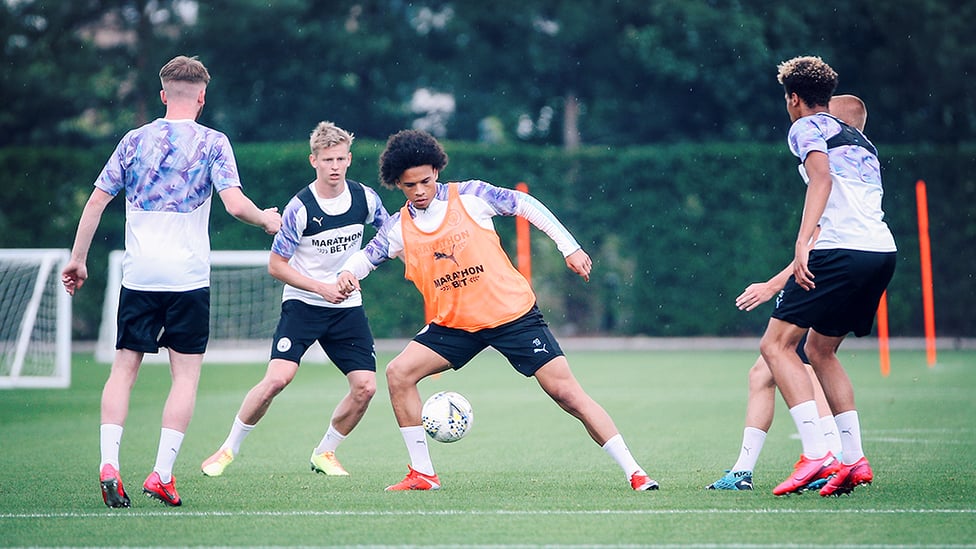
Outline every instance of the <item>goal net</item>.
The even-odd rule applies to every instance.
[[[269,251],[211,251],[211,303],[210,338],[204,362],[243,363],[260,363],[269,361],[271,341],[279,319],[283,284],[268,274]],[[114,358],[117,327],[116,317],[122,276],[121,266],[123,251],[117,250],[110,253],[108,277],[96,351],[96,361],[108,363]],[[162,349],[158,354],[145,354],[144,362],[168,362],[168,351]],[[317,354],[321,360],[326,356],[316,344],[307,356],[311,359]]]
[[[60,274],[70,255],[67,249],[1,249],[0,254],[0,388],[64,388],[70,386],[71,321],[71,298],[61,285]]]

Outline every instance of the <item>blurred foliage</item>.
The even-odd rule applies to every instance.
[[[423,121],[426,113],[410,104],[418,89],[452,96],[455,106],[442,122],[451,159],[445,179],[481,178],[506,187],[522,181],[567,224],[595,260],[596,270],[588,286],[569,272],[549,239],[533,230],[535,289],[555,328],[567,334],[756,335],[767,321],[765,313],[739,313],[731,303],[748,281],[764,280],[786,264],[803,198],[794,162],[783,145],[789,122],[775,78],[777,63],[797,55],[820,55],[840,73],[839,93],[856,93],[869,104],[868,135],[883,148],[887,214],[900,246],[900,264],[891,287],[890,312],[893,335],[920,335],[922,327],[914,185],[919,177],[928,180],[939,333],[972,336],[974,254],[967,252],[974,236],[976,94],[970,93],[976,64],[975,3],[922,0],[786,3],[769,0],[616,0],[595,5],[555,0],[475,2],[376,0],[317,2],[310,0],[13,0],[0,3],[0,103],[0,201],[0,247],[69,247],[79,215],[103,162],[126,130],[162,114],[157,69],[176,54],[198,55],[213,74],[201,122],[225,132],[235,144],[246,192],[260,204],[282,206],[312,175],[304,139],[319,120],[332,120],[357,134],[350,177],[376,187],[376,160],[388,134]],[[371,321],[378,336],[410,336],[420,323],[419,299],[397,264],[381,268],[364,282]],[[124,207],[115,199],[106,212],[92,248],[90,289],[75,298],[75,336],[90,339],[97,329],[108,250],[122,248]],[[212,226],[214,249],[267,249],[268,237],[227,217],[217,201]],[[514,247],[514,221],[496,220],[506,246]],[[390,210],[402,205],[402,195],[378,188]],[[560,148],[576,134],[584,146],[571,152]]]
[[[736,310],[733,300],[749,282],[766,280],[789,263],[803,199],[803,187],[793,158],[782,144],[680,144],[664,146],[583,147],[573,153],[553,146],[491,146],[445,140],[450,162],[443,172],[443,181],[477,178],[508,188],[521,181],[567,225],[595,262],[590,284],[570,272],[554,244],[540,231],[532,229],[532,280],[541,306],[557,333],[585,335],[716,336],[756,336],[768,321],[769,304],[749,314]],[[885,212],[899,247],[899,263],[889,290],[890,327],[892,336],[921,336],[923,324],[915,185],[920,178],[927,181],[937,329],[942,336],[976,336],[973,292],[976,255],[970,252],[976,233],[976,145],[931,147],[881,146],[886,189]],[[0,188],[0,203],[18,205],[0,214],[0,247],[70,247],[77,219],[110,147],[87,150],[59,148],[0,148],[0,168],[8,180]],[[314,177],[305,143],[240,144],[236,150],[246,192],[258,205],[283,207],[294,193]],[[366,310],[377,337],[410,337],[422,324],[422,305],[414,286],[403,278],[403,264],[392,260],[364,280]],[[124,201],[118,198],[110,203],[91,248],[89,284],[74,298],[76,338],[94,338],[100,318],[108,251],[123,247]],[[269,238],[262,232],[232,219],[215,200],[211,223],[213,249],[269,249]],[[357,138],[349,177],[375,187],[391,212],[404,205],[403,194],[375,185],[380,142]],[[496,227],[511,257],[515,258],[515,226],[513,218],[495,218]]]
[[[115,141],[128,129],[163,112],[158,102],[158,68],[176,54],[199,55],[213,75],[202,122],[224,130],[235,142],[298,141],[320,119],[332,120],[362,136],[379,140],[422,119],[425,113],[410,106],[417,89],[453,95],[456,109],[446,119],[444,135],[454,140],[562,144],[566,134],[579,134],[584,144],[630,145],[690,141],[780,141],[788,124],[775,74],[778,62],[797,55],[820,55],[840,73],[839,93],[856,93],[870,105],[869,133],[879,143],[958,143],[972,140],[976,126],[976,95],[969,93],[976,68],[976,43],[968,35],[976,20],[976,3],[921,0],[786,3],[769,0],[617,0],[596,5],[555,0],[499,0],[492,2],[349,0],[323,3],[310,0],[21,0],[0,2],[0,36],[4,36],[0,84],[0,146]]]

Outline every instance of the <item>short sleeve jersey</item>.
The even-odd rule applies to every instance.
[[[799,169],[805,184],[809,181],[803,163],[811,152],[818,151],[828,155],[832,184],[826,207],[819,223],[821,230],[813,249],[844,249],[879,252],[890,252],[896,250],[894,239],[885,221],[882,206],[883,190],[879,160],[867,138],[862,138],[871,148],[854,144],[843,144],[834,147],[828,146],[828,140],[840,134],[843,128],[839,121],[827,113],[819,113],[797,119],[790,128],[788,139],[790,150],[801,162]]]
[[[125,253],[123,260],[123,286],[130,289],[148,291],[186,291],[209,286],[210,268],[209,219],[213,192],[241,186],[235,157],[229,141],[224,134],[190,120],[159,119],[127,133],[119,143],[95,183],[96,187],[113,196],[124,190],[126,205]]]
[[[290,200],[282,215],[282,228],[275,236],[272,246],[272,252],[289,260],[289,264],[300,273],[313,279],[334,284],[339,269],[348,258],[361,249],[365,225],[371,225],[377,229],[390,217],[376,191],[355,181],[346,180],[346,189],[337,197],[330,199],[322,198],[315,193],[313,183],[305,187]],[[363,303],[360,292],[355,292],[339,304],[328,303],[321,295],[285,284],[282,300],[296,299],[313,306],[340,308],[359,306]]]

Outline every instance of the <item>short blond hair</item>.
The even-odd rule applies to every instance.
[[[838,84],[838,74],[825,62],[818,56],[801,56],[790,59],[779,64],[777,78],[778,82],[783,85],[787,94],[796,93],[809,107],[822,106],[827,106],[832,95]]]
[[[328,121],[321,121],[311,133],[309,141],[311,153],[315,154],[320,150],[336,146],[344,143],[351,147],[354,140],[353,134],[337,126],[333,123]]]

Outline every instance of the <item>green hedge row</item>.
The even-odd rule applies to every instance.
[[[722,336],[759,335],[768,319],[768,307],[746,314],[733,307],[734,298],[748,283],[767,279],[790,260],[804,192],[795,161],[782,144],[683,144],[621,148],[585,148],[572,154],[559,149],[523,146],[503,147],[447,142],[445,146],[451,158],[441,180],[482,179],[503,187],[523,182],[570,228],[594,260],[594,273],[588,285],[569,272],[557,250],[543,233],[532,229],[533,282],[544,310],[557,332],[577,335]],[[976,234],[976,146],[948,148],[882,146],[886,214],[899,246],[899,265],[889,290],[889,318],[892,336],[918,336],[924,334],[917,219],[915,181],[926,180],[930,220],[937,329],[940,336],[976,336],[973,281],[976,259],[972,243]],[[112,148],[89,149],[0,149],[0,173],[5,175],[0,191],[0,247],[70,247],[77,221],[94,179]],[[237,145],[236,150],[246,193],[260,205],[284,206],[293,193],[313,179],[305,143]],[[421,302],[412,284],[402,279],[402,263],[385,264],[364,282],[367,310],[377,337],[407,337],[422,324]],[[97,333],[108,251],[123,246],[123,200],[114,200],[105,216],[90,254],[90,285],[75,298],[75,338],[92,339]],[[267,249],[270,237],[231,219],[216,203],[211,226],[214,249]],[[348,176],[377,188],[391,212],[403,204],[403,194],[378,187],[376,165],[383,143],[360,140],[354,144],[354,160]],[[495,218],[505,245],[515,254],[515,224],[511,218]]]

